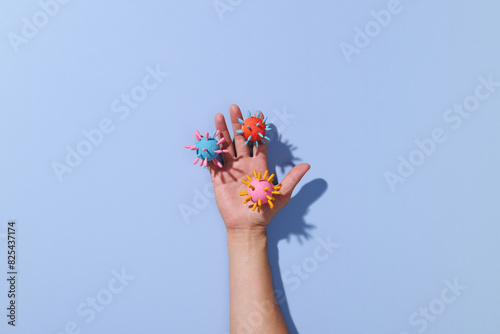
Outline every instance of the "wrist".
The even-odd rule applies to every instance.
[[[229,244],[255,244],[267,241],[266,227],[258,226],[259,227],[247,228],[227,229],[227,239]]]

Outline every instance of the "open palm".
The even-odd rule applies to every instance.
[[[219,168],[212,163],[209,166],[215,193],[218,208],[225,223],[227,229],[244,229],[265,228],[280,209],[284,207],[288,202],[296,185],[309,169],[309,164],[305,163],[297,165],[286,175],[281,184],[281,195],[277,195],[273,210],[268,206],[263,206],[261,212],[251,210],[253,204],[243,204],[243,197],[239,197],[239,192],[247,188],[240,180],[246,179],[246,175],[252,175],[254,170],[263,173],[268,170],[267,159],[267,145],[261,145],[253,150],[253,156],[250,156],[249,147],[245,145],[245,137],[235,132],[241,128],[237,118],[243,118],[240,109],[237,105],[230,105],[230,116],[234,138],[234,145],[223,114],[215,115],[215,126],[220,132],[219,138],[225,138],[224,149],[228,149],[229,153],[223,154],[224,164],[223,168]],[[259,117],[264,118],[262,111]]]

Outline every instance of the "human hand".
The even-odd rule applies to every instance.
[[[230,116],[234,141],[234,147],[224,116],[220,113],[215,116],[215,123],[216,129],[220,130],[219,138],[226,138],[222,149],[228,149],[229,153],[223,155],[225,165],[221,168],[209,163],[209,168],[214,188],[217,205],[228,231],[255,231],[260,232],[264,231],[271,220],[289,201],[295,187],[309,169],[309,164],[303,163],[293,167],[281,182],[280,195],[276,195],[273,209],[264,205],[260,213],[251,210],[253,203],[243,204],[243,197],[238,196],[240,191],[248,188],[240,182],[248,175],[253,175],[253,170],[263,173],[268,170],[267,157],[267,145],[261,145],[253,150],[253,157],[250,156],[249,146],[245,146],[245,138],[235,132],[241,128],[237,118],[243,118],[240,109],[237,105],[230,105]],[[260,117],[264,118],[262,111]]]

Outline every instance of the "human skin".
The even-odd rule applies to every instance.
[[[240,182],[254,171],[263,172],[268,169],[267,160],[267,145],[259,145],[258,149],[254,148],[252,157],[242,135],[236,134],[235,130],[242,129],[237,118],[243,118],[240,109],[237,105],[231,105],[230,110],[231,130],[228,129],[224,116],[220,114],[215,115],[215,126],[220,132],[219,138],[226,138],[222,149],[228,149],[229,153],[223,155],[224,165],[222,169],[211,163],[209,167],[214,189],[217,205],[226,227],[229,258],[230,320],[230,327],[231,333],[271,333],[275,334],[289,333],[274,293],[267,251],[267,243],[266,228],[276,214],[288,203],[295,187],[309,169],[310,165],[306,163],[299,164],[291,169],[281,182],[280,195],[275,195],[276,200],[273,209],[266,205],[262,206],[261,212],[251,210],[251,203],[243,204],[243,199],[239,196],[239,192],[247,187]],[[230,138],[233,133],[234,141]],[[260,117],[264,118],[262,111]]]

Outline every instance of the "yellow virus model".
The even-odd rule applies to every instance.
[[[253,172],[255,179],[252,179],[249,175],[245,175],[248,180],[241,180],[242,183],[248,186],[249,190],[243,190],[240,192],[240,196],[246,196],[243,202],[245,204],[251,200],[254,204],[251,211],[255,211],[257,207],[259,214],[262,208],[262,205],[267,203],[271,209],[274,207],[273,201],[277,199],[272,195],[277,195],[281,194],[279,190],[282,189],[280,185],[275,186],[272,184],[274,177],[274,173],[269,177],[267,169],[264,174],[258,173],[254,169]]]

